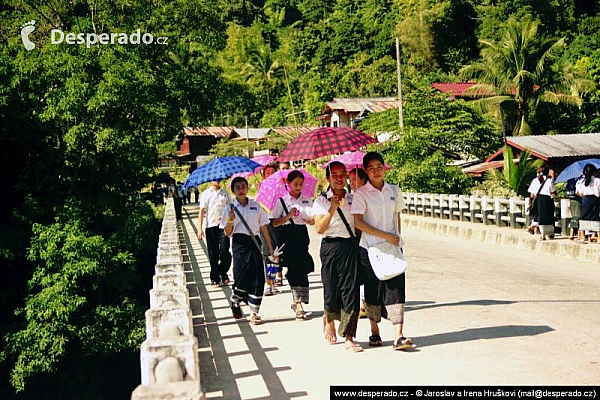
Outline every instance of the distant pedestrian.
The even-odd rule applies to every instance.
[[[278,245],[285,245],[280,263],[283,267],[287,267],[286,277],[290,285],[294,303],[291,307],[296,314],[296,320],[306,320],[306,313],[303,308],[302,304],[309,304],[309,287],[308,274],[314,271],[314,263],[309,251],[309,245],[310,241],[306,224],[314,225],[314,221],[310,215],[310,210],[313,204],[311,199],[302,195],[304,180],[302,172],[294,169],[287,177],[287,183],[289,187],[289,194],[281,198],[276,202],[271,214],[273,225],[277,229]]]
[[[364,349],[354,342],[357,329],[359,305],[358,244],[355,239],[353,218],[351,212],[353,194],[346,192],[347,173],[345,166],[339,162],[332,162],[327,166],[326,173],[331,188],[327,193],[317,197],[312,208],[312,212],[317,233],[323,236],[320,250],[321,266],[321,278],[323,285],[324,306],[323,327],[325,339],[331,344],[337,343],[334,320],[340,320],[338,333],[345,338],[346,348],[354,352],[360,352]]]
[[[550,168],[546,166],[542,170],[537,177],[533,179],[528,189],[532,200],[533,217],[539,226],[540,232],[540,240],[554,239],[555,221],[554,217],[555,209],[554,201],[555,193],[555,189]]]
[[[349,172],[349,182],[351,190],[353,193],[368,182],[368,176],[364,169],[359,167],[356,167]],[[359,318],[367,318],[366,305],[364,293],[364,285],[360,284],[360,293],[361,305],[359,314]],[[361,236],[361,232],[359,229],[355,229],[356,235],[359,240]]]
[[[247,197],[248,189],[248,183],[246,179],[241,177],[237,177],[232,180],[231,185],[235,198],[231,204],[224,209],[219,227],[223,229],[226,235],[232,237],[234,283],[232,287],[231,308],[234,318],[238,319],[242,318],[241,302],[248,304],[251,312],[250,322],[254,325],[262,324],[262,319],[258,314],[261,306],[265,282],[265,276],[264,263],[259,242],[259,232],[263,234],[271,256],[277,261],[266,227],[269,222],[268,215],[259,203]]]
[[[365,297],[367,308],[367,312],[371,326],[370,346],[381,346],[382,342],[378,325],[382,317],[389,319],[395,329],[394,350],[404,350],[414,347],[412,339],[403,335],[405,304],[405,298],[406,272],[390,279],[382,281],[375,275],[370,262],[367,249],[371,246],[385,241],[399,247],[401,242],[401,212],[404,207],[404,202],[402,192],[398,186],[384,182],[385,172],[384,158],[377,152],[368,152],[363,158],[363,164],[370,180],[363,186],[358,188],[353,198],[352,210],[355,220],[355,226],[362,231],[359,253],[365,289]]]
[[[206,239],[206,244],[208,252],[208,256],[211,268],[210,273],[211,285],[214,287],[219,287],[221,283],[225,285],[230,283],[228,272],[230,268],[232,259],[230,252],[230,238],[224,234],[223,230],[220,226],[221,218],[224,210],[230,202],[229,194],[225,190],[221,189],[219,181],[212,181],[200,197],[198,225],[198,240]],[[206,228],[204,237],[203,224],[206,215]]]
[[[569,208],[571,216],[569,224],[570,231],[569,236],[569,240],[574,240],[577,233],[577,239],[581,240],[579,233],[579,222],[581,211],[581,198],[576,193],[576,188],[578,179],[573,178],[568,180],[565,186],[566,191],[566,195],[569,200]]]
[[[580,223],[579,229],[584,231],[586,238],[582,243],[588,243],[587,235],[590,235],[589,241],[595,238],[597,239],[597,234],[600,230],[600,179],[594,176],[596,172],[596,167],[592,164],[585,164],[583,171],[584,177],[576,185],[576,192],[582,197],[582,201]]]

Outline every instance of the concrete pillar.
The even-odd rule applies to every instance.
[[[450,221],[455,220],[456,216],[455,218],[454,212],[459,211],[459,209],[456,199],[457,201],[457,196],[454,194],[450,194],[448,197],[448,201],[449,217]]]
[[[510,226],[513,230],[517,228],[517,222],[516,218],[520,216],[520,213],[518,213],[518,208],[516,203],[517,199],[513,197],[509,198],[509,202]]]
[[[172,271],[164,273],[156,274],[153,277],[153,288],[157,289],[169,287],[178,287],[182,289],[186,289],[186,279],[185,275],[183,271]]]
[[[526,225],[527,227],[531,226],[532,221],[529,210],[530,210],[531,204],[531,198],[526,196],[525,201]]]
[[[447,203],[444,198],[446,196],[443,194],[439,194],[439,211],[440,219],[442,219],[442,221],[445,217],[444,211],[445,211],[447,207],[446,205]]]
[[[569,235],[569,223],[570,221],[569,214],[570,208],[569,210],[570,200],[568,199],[561,199],[560,202],[560,210],[561,230],[561,234],[565,236]]]
[[[171,288],[150,289],[150,308],[161,308],[165,302],[173,302],[177,304],[182,308],[189,307],[189,296],[188,292],[186,288],[179,288],[175,287]]]
[[[164,308],[148,309],[145,314],[146,326],[146,337],[150,339],[162,337],[181,336],[193,335],[192,315],[189,307],[185,308],[179,307],[169,307],[168,303]]]
[[[480,211],[477,208],[476,204],[476,200],[475,196],[471,195],[469,201],[470,217],[470,221],[471,223],[475,223],[476,222],[476,218],[475,214]]]
[[[422,216],[427,216],[426,211],[426,196],[427,195],[423,194],[421,196],[422,209],[421,212]]]
[[[202,392],[199,381],[186,381],[184,382],[170,383],[150,385],[139,385],[132,394],[131,400],[171,400],[175,399],[180,400],[204,400],[205,398]]]
[[[140,363],[141,361],[141,377],[142,385],[151,385],[171,382],[194,381],[200,382],[200,378],[198,362],[198,348],[197,339],[192,335],[186,336],[175,336],[163,338],[146,339],[141,346]]]
[[[173,272],[179,272],[184,273],[184,267],[182,262],[177,262],[171,263],[165,262],[161,261],[155,265],[155,274],[161,274]]]
[[[501,199],[498,197],[494,197],[494,202],[495,222],[495,223],[497,227],[501,227],[502,225],[502,221],[501,217],[506,213],[503,213],[501,209],[502,209]]]

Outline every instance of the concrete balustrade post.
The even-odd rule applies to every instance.
[[[458,206],[456,203],[456,195],[451,193],[448,197],[448,201],[449,217],[450,221],[455,220],[456,217],[455,217],[454,213],[458,211]]]
[[[172,336],[147,339],[142,343],[140,356],[141,366],[141,377],[142,385],[152,385],[172,382],[195,381],[199,383],[200,379],[198,360],[198,348],[197,339],[191,335],[184,336]]]
[[[189,296],[188,292],[186,288],[174,287],[167,287],[169,288],[151,289],[150,292],[150,308],[161,308],[165,302],[173,302],[177,304],[182,308],[189,307]]]
[[[439,194],[439,211],[440,219],[444,220],[445,216],[444,212],[446,208],[446,204],[444,200],[444,194]]]
[[[501,208],[502,207],[501,200],[499,197],[495,197],[494,200],[495,226],[499,227],[503,226],[502,225],[502,219],[501,219],[503,215]]]
[[[186,279],[185,275],[183,271],[172,271],[164,273],[156,274],[153,277],[153,288],[156,289],[170,287],[178,287],[182,289],[186,289]]]
[[[421,199],[422,207],[421,214],[423,217],[427,216],[426,207],[426,195],[424,194],[421,195]]]
[[[561,230],[561,234],[565,236],[569,236],[570,208],[570,199],[560,199],[560,210]]]
[[[488,200],[487,196],[482,196],[481,203],[481,207],[482,221],[484,225],[488,225],[489,224],[489,220],[488,215],[490,215],[492,211],[489,202],[488,204]]]
[[[469,201],[470,217],[470,221],[471,223],[475,223],[476,219],[476,214],[478,211],[476,207],[476,200],[475,196],[471,195]]]
[[[510,224],[510,228],[512,229],[516,229],[517,227],[517,217],[519,216],[517,204],[516,203],[517,199],[513,197],[512,196],[509,200],[509,204]]]
[[[175,304],[171,308],[169,304],[164,304],[164,307],[147,310],[145,314],[146,326],[146,337],[149,339],[161,337],[180,336],[193,335],[192,315],[189,307],[183,308]]]
[[[526,225],[527,227],[531,226],[532,220],[530,213],[531,203],[531,199],[530,197],[526,197],[525,200],[525,210],[526,216],[525,214],[526,220]]]
[[[436,217],[435,209],[434,204],[435,206],[435,196],[434,194],[430,194],[430,207],[431,217]]]

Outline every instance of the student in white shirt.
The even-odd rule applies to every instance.
[[[315,199],[312,209],[313,216],[317,233],[323,236],[320,249],[321,266],[321,279],[323,284],[324,310],[323,322],[325,339],[332,345],[337,342],[334,320],[339,320],[339,335],[345,337],[346,348],[354,352],[360,352],[364,349],[354,342],[358,323],[359,305],[358,252],[351,209],[353,195],[345,190],[348,175],[345,166],[339,162],[332,162],[327,166],[326,175],[331,189],[324,195],[320,195]],[[344,215],[346,222],[342,220],[340,213]]]
[[[232,287],[231,306],[234,318],[238,319],[242,317],[240,305],[244,302],[249,305],[251,313],[250,322],[255,325],[261,324],[262,320],[258,314],[262,300],[265,283],[265,275],[264,264],[261,252],[259,233],[263,234],[271,256],[277,262],[267,229],[269,222],[268,215],[259,203],[247,197],[248,183],[246,179],[241,177],[235,177],[231,183],[231,187],[236,197],[232,203],[224,209],[221,218],[220,226],[227,236],[232,236],[233,264],[234,283]],[[247,228],[243,221],[247,224]]]
[[[352,207],[356,228],[362,231],[359,253],[362,269],[365,297],[372,334],[369,338],[369,346],[381,346],[382,342],[379,332],[378,324],[382,317],[387,318],[395,327],[395,339],[393,345],[393,350],[404,350],[414,347],[412,339],[403,335],[405,303],[405,273],[381,282],[374,273],[370,263],[367,250],[369,246],[386,241],[396,246],[400,246],[400,239],[401,227],[400,214],[405,205],[400,187],[384,182],[385,170],[383,157],[379,153],[369,152],[363,158],[363,165],[369,177],[369,182],[358,189],[354,195]]]
[[[296,314],[296,320],[306,320],[306,314],[301,303],[308,304],[309,300],[309,287],[308,274],[314,271],[314,263],[309,251],[309,245],[310,241],[306,224],[315,224],[310,214],[313,200],[302,195],[304,180],[302,172],[294,169],[287,177],[287,182],[289,189],[289,194],[279,199],[276,203],[271,213],[273,225],[277,229],[278,245],[285,245],[281,258],[280,265],[287,268],[286,277],[290,285],[293,298],[292,308]]]
[[[584,177],[576,183],[576,193],[582,197],[581,213],[579,229],[585,232],[585,235],[591,234],[592,236],[588,241],[592,241],[595,236],[597,241],[597,234],[600,230],[600,179],[595,176],[597,169],[593,164],[586,164],[583,170]],[[587,240],[582,242],[587,243]]]
[[[202,240],[206,237],[206,244],[208,252],[208,256],[211,268],[210,273],[211,283],[213,287],[219,287],[220,282],[225,285],[230,283],[228,275],[232,260],[230,249],[230,238],[224,234],[223,229],[219,227],[223,211],[230,202],[230,198],[227,192],[221,188],[219,182],[213,181],[206,190],[202,192],[200,199],[198,225],[198,239]],[[206,213],[206,225],[205,236],[203,228],[204,217]]]
[[[555,207],[554,203],[555,189],[552,176],[549,167],[545,166],[535,179],[533,179],[528,189],[532,200],[532,219],[538,223],[541,235],[539,240],[546,240],[546,237],[554,239],[554,217]]]

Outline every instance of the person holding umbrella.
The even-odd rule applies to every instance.
[[[395,339],[393,343],[393,350],[404,350],[414,347],[412,339],[403,335],[405,303],[405,273],[384,281],[379,280],[373,270],[369,259],[368,250],[369,246],[386,241],[396,246],[400,246],[401,221],[400,214],[405,205],[400,187],[384,182],[385,170],[385,164],[381,154],[374,152],[368,152],[363,159],[363,164],[370,181],[357,190],[353,197],[352,212],[354,216],[355,226],[362,231],[359,254],[364,282],[364,288],[367,312],[371,326],[370,346],[382,346],[382,340],[379,333],[378,324],[382,317],[389,319],[395,329]]]
[[[597,170],[593,164],[586,164],[583,170],[583,178],[576,184],[576,193],[582,197],[581,214],[579,222],[579,229],[585,232],[585,236],[590,233],[595,237],[600,230],[600,203],[599,199],[600,195],[600,179],[594,176]],[[583,241],[582,243],[587,243],[587,241]]]
[[[205,237],[211,269],[210,274],[211,283],[213,287],[219,287],[221,281],[224,285],[229,284],[228,272],[230,268],[232,260],[230,252],[230,238],[224,234],[223,229],[219,227],[223,211],[230,202],[230,198],[226,190],[221,189],[219,181],[212,181],[207,189],[203,191],[200,198],[198,224],[198,239],[202,241]],[[203,230],[204,215],[206,214],[206,231]]]
[[[326,175],[331,188],[327,193],[317,197],[312,208],[312,212],[317,233],[323,236],[320,249],[321,267],[321,278],[323,283],[324,299],[324,307],[323,326],[325,339],[332,345],[337,342],[334,320],[340,320],[338,333],[345,338],[346,348],[353,352],[362,352],[363,348],[354,342],[358,323],[359,305],[358,252],[356,239],[354,233],[354,221],[350,214],[353,195],[345,190],[347,175],[345,166],[339,162],[331,162],[326,169]]]
[[[232,243],[234,271],[234,283],[232,288],[231,309],[235,319],[242,319],[241,303],[244,302],[249,305],[251,313],[250,322],[254,325],[262,324],[262,318],[258,315],[261,305],[265,282],[265,275],[264,264],[261,252],[259,233],[263,235],[273,261],[277,261],[267,228],[269,221],[266,211],[261,207],[259,203],[247,197],[248,189],[248,183],[246,179],[241,177],[235,177],[231,183],[231,188],[236,197],[230,205],[224,209],[221,218],[220,227],[226,235],[233,238]]]
[[[285,245],[284,253],[280,263],[282,267],[287,267],[286,277],[290,285],[294,303],[291,307],[296,314],[296,320],[306,320],[306,314],[301,303],[308,304],[309,300],[309,287],[308,274],[314,271],[314,263],[308,249],[310,241],[306,224],[314,225],[314,221],[309,213],[313,203],[311,199],[303,195],[304,175],[300,170],[294,170],[289,173],[286,179],[290,192],[276,202],[271,213],[274,228],[278,228],[278,245]]]

